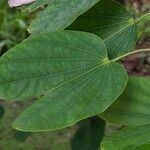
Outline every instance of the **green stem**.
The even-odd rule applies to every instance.
[[[122,59],[126,57],[137,53],[146,52],[150,52],[150,49],[141,49],[133,51],[121,56],[116,58],[112,60],[111,61],[111,62],[115,62]]]
[[[140,22],[145,18],[149,16],[150,16],[150,12],[149,12],[145,14],[139,18],[138,18],[136,22],[139,23]]]

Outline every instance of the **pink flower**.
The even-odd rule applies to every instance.
[[[35,1],[36,0],[9,0],[8,3],[10,7],[14,7],[21,6],[22,5],[31,3]]]

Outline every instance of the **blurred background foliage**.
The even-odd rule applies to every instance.
[[[139,17],[145,14],[145,13],[150,11],[150,1],[148,0],[125,0],[125,5],[126,3],[127,8],[135,17]],[[147,20],[150,20],[150,16],[146,18],[144,18],[146,19],[142,21],[139,25],[140,30],[139,31],[139,35],[141,39],[146,38],[150,38],[150,22]]]
[[[23,133],[12,129],[11,123],[16,117],[26,106],[30,105],[30,103],[23,103],[17,102],[15,103],[0,101],[0,150],[71,150],[71,145],[70,141],[73,141],[73,135],[76,135],[75,132],[78,128],[78,125],[65,129],[53,132],[41,133]],[[31,21],[33,16],[32,16],[27,13],[20,13],[20,10],[16,9],[9,8],[6,0],[1,0],[0,3],[0,55],[4,54],[8,50],[24,39],[29,36],[27,28]],[[123,62],[125,66],[130,74],[143,75],[150,75],[150,54],[147,53],[143,54],[137,54],[133,56],[126,58]],[[134,15],[136,17],[140,16],[150,10],[150,0],[117,0],[122,2]],[[137,44],[136,48],[146,48],[150,47],[150,23],[147,18],[140,23],[139,28],[139,33],[140,39]],[[107,134],[114,132],[119,126],[109,124],[111,125],[107,125]]]
[[[3,0],[1,1],[0,2],[0,51],[1,55],[7,50],[11,48],[11,47],[15,45],[19,42],[26,38],[28,35],[28,33],[26,29],[30,21],[30,20],[27,19],[28,14],[19,13],[19,10],[15,9],[10,9],[8,6],[7,1]]]

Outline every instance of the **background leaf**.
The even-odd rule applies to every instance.
[[[115,123],[126,125],[131,125],[146,124],[150,124],[150,108],[149,110],[150,103],[149,98],[150,100],[150,95],[149,91],[150,87],[150,78],[138,77],[130,77],[128,83],[128,84],[124,92],[119,98],[119,99],[114,102],[104,113],[100,114],[100,116],[108,121]]]
[[[80,122],[79,123],[79,128],[76,132],[76,133],[72,139],[71,142],[71,149],[74,150],[98,150],[99,148],[100,142],[101,142],[104,135],[105,127],[105,121],[98,117],[95,117],[91,118],[84,120]]]
[[[100,0],[97,4],[84,14],[78,17],[75,21],[68,29],[78,30],[83,31],[91,32],[101,37],[104,41],[107,47],[109,58],[114,58],[124,54],[130,51],[134,46],[137,40],[138,34],[137,29],[137,25],[131,14],[126,10],[126,8],[117,2],[110,0]]]
[[[132,148],[134,150],[135,148],[140,146],[144,144],[149,144],[150,142],[150,125],[139,125],[141,126],[130,127],[126,127],[120,130],[108,137],[105,137],[102,142],[102,150],[121,150],[125,148],[126,150],[128,149],[130,150]]]
[[[33,21],[30,27],[29,28],[30,33],[34,34],[38,34],[43,32],[60,30],[64,29],[70,25],[78,16],[82,14],[98,2],[99,0],[59,0],[37,0],[37,1],[26,8],[27,9],[31,11],[31,12],[38,8],[47,4],[47,7],[43,10],[39,12],[37,16]]]

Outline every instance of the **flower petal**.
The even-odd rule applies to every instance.
[[[8,3],[10,7],[14,7],[21,6],[22,5],[31,3],[35,1],[36,0],[9,0]]]

